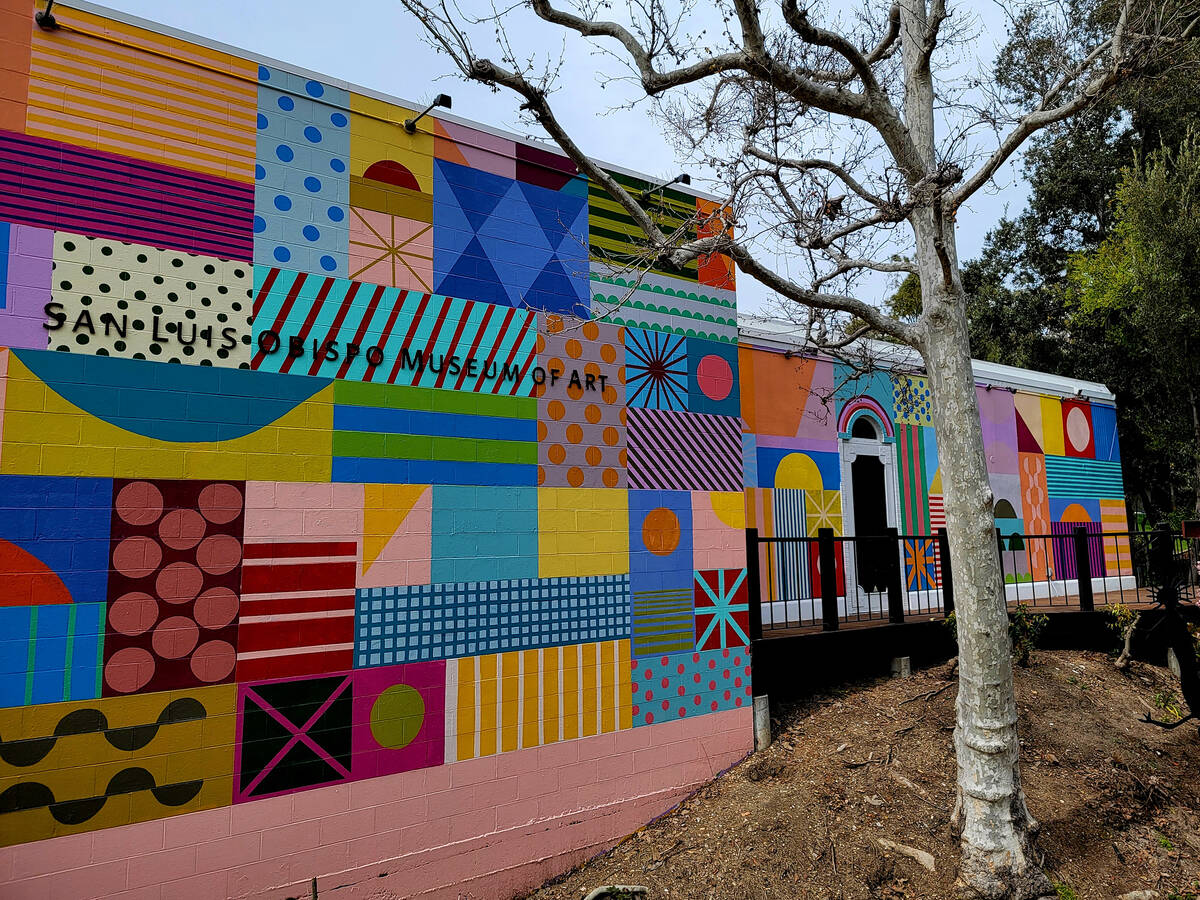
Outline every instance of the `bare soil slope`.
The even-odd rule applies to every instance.
[[[957,683],[946,666],[911,677],[855,687],[785,711],[770,749],[739,764],[674,810],[603,855],[529,895],[529,900],[577,900],[589,889],[611,883],[646,885],[651,898],[734,900],[868,898],[952,898],[958,847],[948,828],[955,779],[952,734]],[[1163,718],[1168,696],[1179,697],[1178,683],[1166,670],[1136,664],[1129,674],[1118,673],[1109,657],[1094,653],[1038,652],[1031,668],[1017,670],[1016,684],[1023,748],[1023,777],[1030,808],[1043,825],[1038,846],[1064,900],[1110,900],[1132,890],[1155,890],[1163,900],[1200,900],[1200,740],[1193,722],[1169,732],[1139,721],[1147,711]],[[932,855],[932,873],[910,857],[881,846],[882,838]]]

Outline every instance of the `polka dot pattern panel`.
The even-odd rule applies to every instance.
[[[533,388],[538,401],[538,484],[547,487],[592,487],[625,488],[626,431],[625,426],[625,328],[549,314],[540,316],[538,342],[538,365],[546,371],[545,381]]]
[[[348,275],[350,130],[348,114],[349,94],[345,90],[262,65],[259,76],[254,234],[256,263],[342,277]]]
[[[748,706],[752,703],[749,657],[744,648],[734,648],[631,659],[631,674],[633,701],[633,726],[638,727]]]
[[[106,633],[104,641],[103,696],[181,689],[233,681],[236,656],[241,577],[244,512],[243,483],[170,480],[118,480],[114,482]]]
[[[48,332],[48,349],[97,355],[234,368],[250,368],[253,268],[247,263],[62,232],[54,235],[52,300],[61,305],[61,326]]]

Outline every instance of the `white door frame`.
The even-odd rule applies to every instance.
[[[858,532],[854,518],[854,505],[852,464],[860,456],[874,457],[880,460],[884,469],[884,489],[886,509],[886,519],[888,527],[898,528],[899,518],[899,490],[898,485],[895,442],[886,438],[878,440],[851,437],[839,439],[839,453],[841,469],[843,525],[843,535],[856,536]],[[865,608],[869,602],[868,595],[859,587],[856,576],[855,553],[843,553],[847,612],[855,612]]]

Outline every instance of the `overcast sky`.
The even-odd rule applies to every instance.
[[[449,76],[453,66],[424,43],[419,27],[395,0],[209,0],[202,2],[163,2],[159,0],[106,0],[104,5],[411,101],[426,101],[442,91],[453,95],[453,113],[522,134],[529,132],[518,119],[516,95],[496,92]],[[562,91],[555,110],[584,150],[596,158],[667,179],[682,168],[643,109],[610,110],[626,97],[621,85],[606,84],[598,74],[606,65],[579,41],[568,41]],[[963,261],[977,255],[988,230],[1005,214],[1014,215],[1023,208],[1027,192],[1018,166],[1010,164],[1001,174],[996,191],[979,193],[959,216],[958,246]],[[518,47],[557,48],[561,42],[559,34],[520,9],[511,15],[513,43]],[[959,5],[979,18],[982,35],[978,54],[989,59],[1005,36],[1004,21],[995,4]],[[748,312],[761,308],[766,294],[745,276],[738,283],[739,306]],[[885,292],[885,283],[864,286],[868,301]]]

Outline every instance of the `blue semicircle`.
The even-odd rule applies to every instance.
[[[14,355],[52,390],[67,401],[99,419],[140,436],[175,443],[210,442],[240,438],[273,423],[330,384],[332,379],[246,370],[162,363],[47,351],[13,350]]]

